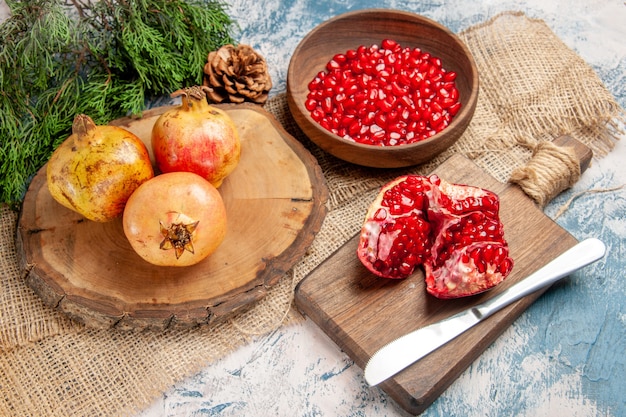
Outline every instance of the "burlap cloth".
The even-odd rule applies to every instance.
[[[426,173],[454,152],[463,153],[500,181],[506,182],[514,169],[524,166],[531,158],[538,144],[563,134],[569,134],[589,145],[597,157],[610,152],[625,114],[590,67],[556,37],[543,21],[529,19],[521,13],[504,13],[459,34],[473,54],[479,69],[481,88],[476,114],[467,131],[454,147],[430,163],[409,169],[387,171],[362,168],[339,161],[310,144],[290,118],[284,94],[273,98],[265,106],[287,130],[304,143],[317,158],[326,177],[329,190],[328,214],[307,255],[289,271],[260,303],[220,324],[188,330],[172,330],[162,333],[88,329],[45,306],[24,283],[18,264],[14,242],[17,214],[5,206],[1,208],[0,247],[0,416],[112,416],[132,414],[145,407],[174,383],[199,371],[202,367],[247,342],[253,337],[301,319],[292,303],[294,286],[310,271],[359,230],[365,210],[382,184],[397,175],[408,171]]]

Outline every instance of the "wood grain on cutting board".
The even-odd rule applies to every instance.
[[[489,299],[522,279],[577,243],[576,239],[552,220],[516,185],[500,183],[472,162],[460,155],[454,155],[433,171],[447,181],[478,186],[491,190],[500,196],[501,203],[500,214],[511,255],[515,263],[513,271],[504,282],[489,292],[466,298],[451,300],[440,300],[426,294],[423,271],[419,269],[405,280],[378,279],[363,266],[355,255],[359,236],[355,236],[307,276],[298,286],[295,293],[297,307],[314,321],[343,350],[362,368],[376,351],[389,342],[404,334],[448,317],[464,309]],[[421,413],[540,295],[542,291],[514,303],[380,385],[401,407],[414,414]],[[583,171],[588,165],[592,152],[576,143]]]

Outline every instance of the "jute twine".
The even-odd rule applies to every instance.
[[[525,166],[519,167],[513,171],[509,180],[510,182],[518,184],[539,206],[543,207],[551,200],[562,191],[572,186],[580,178],[581,170],[577,156],[572,148],[558,146],[550,142],[539,142],[533,149],[533,156]]]
[[[520,13],[503,13],[486,22],[463,31],[460,35],[474,55],[481,79],[481,90],[474,119],[461,139],[451,148],[430,163],[408,169],[376,170],[350,165],[326,154],[310,143],[295,124],[289,113],[284,94],[272,98],[265,106],[289,132],[304,143],[318,160],[326,178],[329,191],[328,214],[319,233],[306,254],[263,299],[246,312],[234,315],[223,323],[186,330],[169,330],[164,332],[101,330],[90,329],[45,306],[25,284],[18,264],[14,240],[17,215],[4,205],[0,211],[0,416],[116,416],[132,414],[145,407],[177,381],[198,371],[208,363],[227,354],[257,335],[265,334],[281,326],[301,320],[292,303],[295,285],[358,231],[367,207],[383,184],[400,174],[429,172],[454,152],[465,155],[503,183],[512,175],[537,190],[539,205],[578,178],[564,167],[565,174],[554,174],[562,164],[568,166],[567,157],[544,143],[566,133],[591,147],[597,158],[612,150],[624,112],[588,65],[554,35],[544,22],[530,19]]]

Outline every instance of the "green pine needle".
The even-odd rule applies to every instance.
[[[88,114],[97,124],[104,124],[116,118],[128,115],[138,115],[145,109],[146,98],[166,95],[183,87],[202,84],[202,70],[209,52],[234,41],[230,33],[236,26],[227,14],[225,4],[215,0],[142,0],[129,2],[122,0],[28,0],[24,1],[6,0],[12,15],[0,25],[0,201],[18,209],[33,175],[46,163],[54,149],[70,135],[73,118],[80,113]]]

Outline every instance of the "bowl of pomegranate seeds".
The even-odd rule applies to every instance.
[[[469,50],[455,34],[437,22],[410,12],[382,9],[367,9],[339,15],[321,24],[303,38],[295,50],[289,65],[287,77],[287,96],[289,108],[297,124],[312,141],[327,152],[346,161],[360,165],[381,168],[404,167],[426,162],[452,145],[463,133],[471,121],[476,105],[479,87],[477,68]]]

